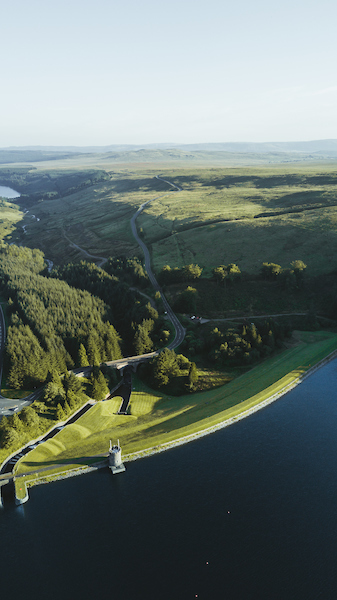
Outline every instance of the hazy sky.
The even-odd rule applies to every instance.
[[[97,145],[166,142],[286,141],[337,138],[337,4],[335,0],[221,0],[173,0],[166,2],[150,0],[2,0],[0,11],[0,120],[0,147],[15,145]]]

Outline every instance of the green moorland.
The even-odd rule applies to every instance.
[[[130,227],[130,218],[141,203],[167,191],[168,186],[154,177],[153,172],[137,174],[121,171],[115,173],[99,170],[95,171],[62,169],[56,168],[57,162],[52,168],[46,171],[36,166],[32,169],[15,167],[8,168],[0,167],[0,182],[11,186],[22,194],[17,204],[29,211],[24,214],[19,226],[3,237],[7,243],[23,244],[28,247],[41,249],[47,258],[59,266],[89,258],[72,244],[76,244],[91,254],[105,257],[123,254],[130,256],[141,253],[132,235]]]
[[[164,264],[179,266],[195,262],[204,268],[204,275],[209,275],[213,267],[219,264],[237,263],[242,271],[257,272],[262,262],[274,262],[287,266],[292,260],[300,258],[309,266],[311,275],[335,269],[334,255],[337,248],[337,175],[335,162],[270,164],[250,166],[210,166],[206,163],[190,167],[186,161],[175,165],[151,163],[116,164],[101,155],[90,155],[91,162],[86,165],[87,157],[66,160],[37,163],[29,169],[13,165],[0,167],[0,183],[15,186],[23,195],[18,204],[30,210],[6,241],[20,243],[43,250],[46,256],[57,264],[81,260],[84,255],[70,243],[73,242],[95,256],[142,255],[131,234],[129,221],[136,208],[145,201],[164,195],[149,204],[139,218],[138,225],[143,231],[145,242],[150,246],[153,266],[158,272]],[[156,179],[155,175],[162,175],[182,188],[182,192],[174,193],[168,185]],[[27,225],[25,235],[21,225]]]
[[[244,272],[257,272],[264,261],[288,264],[297,257],[309,265],[312,274],[331,271],[336,266],[333,259],[337,246],[336,224],[337,220],[337,174],[335,165],[320,167],[302,165],[274,166],[176,171],[167,171],[164,176],[182,188],[182,192],[155,201],[148,205],[139,219],[139,226],[143,228],[145,242],[151,244],[153,265],[157,271],[165,264],[180,266],[191,263],[198,263],[209,275],[215,264],[237,263]]]
[[[226,385],[214,390],[187,396],[169,397],[152,391],[143,384],[139,382],[131,397],[130,412],[128,416],[115,415],[121,400],[117,398],[97,404],[74,424],[67,426],[53,439],[39,446],[19,461],[15,469],[16,474],[25,473],[50,466],[50,471],[40,473],[43,478],[61,473],[69,469],[97,463],[100,459],[96,456],[107,452],[110,439],[115,440],[119,439],[126,459],[132,453],[143,451],[157,447],[216,425],[228,419],[239,417],[240,413],[254,407],[293,382],[315,364],[337,348],[337,334],[329,332],[297,332],[297,344],[265,361]],[[36,474],[26,477],[27,482],[35,480]]]

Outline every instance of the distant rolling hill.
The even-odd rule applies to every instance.
[[[287,162],[328,159],[337,159],[337,139],[298,142],[269,142],[265,143],[237,142],[189,144],[173,144],[121,145],[77,147],[73,146],[40,146],[12,147],[0,149],[0,164],[19,163],[28,163],[73,158],[87,155],[87,157],[94,156],[100,161],[131,163],[144,163],[182,161],[195,162],[243,163],[256,162]]]
[[[8,149],[0,149],[0,164],[25,163],[37,162],[49,160],[58,160],[62,158],[64,159],[67,158],[72,157],[76,154],[69,151],[65,151],[61,150],[57,151],[52,151],[41,149],[43,148],[37,150],[28,148],[24,148]]]
[[[239,142],[205,143],[181,144],[177,143],[139,144],[119,144],[103,146],[29,146],[0,148],[1,153],[8,152],[6,153],[35,152],[37,157],[39,153],[96,153],[119,152],[127,152],[141,150],[163,150],[178,149],[184,151],[214,152],[257,153],[284,152],[297,152],[312,153],[323,152],[327,153],[332,152],[337,153],[337,139],[284,142]]]

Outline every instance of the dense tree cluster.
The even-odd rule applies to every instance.
[[[158,280],[161,285],[169,285],[173,283],[187,282],[196,280],[201,276],[203,269],[199,265],[195,264],[190,264],[180,268],[176,267],[172,269],[169,265],[164,265],[158,276]]]
[[[58,422],[66,420],[72,413],[80,408],[88,400],[88,396],[96,400],[103,400],[109,392],[109,385],[115,385],[118,379],[117,370],[103,366],[102,368],[94,367],[89,379],[77,377],[73,372],[66,372],[61,377],[56,371],[48,372],[43,395],[31,405],[8,417],[4,416],[0,422],[0,448],[6,448],[15,449],[26,444],[30,440],[36,438],[52,426],[52,421]]]
[[[100,299],[87,292],[70,287],[66,282],[42,276],[40,273],[44,268],[43,254],[39,251],[13,246],[5,246],[0,251],[0,283],[2,293],[10,299],[10,323],[7,333],[5,362],[8,373],[8,384],[15,388],[30,387],[45,381],[49,371],[61,373],[86,360],[85,354],[90,365],[121,357],[120,338],[108,319],[111,315],[108,306]]]
[[[181,313],[195,313],[197,306],[198,293],[197,289],[192,287],[193,286],[188,286],[184,291],[180,293],[176,300],[174,304],[174,310]]]
[[[262,277],[267,280],[278,280],[282,287],[293,288],[303,288],[305,270],[307,265],[301,260],[295,260],[290,263],[291,268],[283,268],[279,265],[274,263],[263,263],[261,270]]]
[[[29,406],[22,409],[19,414],[15,413],[9,417],[3,416],[0,422],[0,447],[8,448],[12,446],[19,447],[20,443],[25,442],[27,436],[34,435],[38,436],[40,431],[39,429],[40,425],[40,418],[37,412],[33,407]]]
[[[141,261],[138,257],[127,257],[123,255],[118,257],[110,257],[104,266],[104,270],[111,275],[118,277],[120,281],[124,281],[129,284],[143,287],[147,285],[148,281],[148,277]]]
[[[288,332],[284,327],[272,320],[268,320],[258,325],[252,323],[241,326],[228,328],[224,326],[211,329],[204,327],[189,330],[181,347],[189,356],[200,355],[221,367],[222,366],[232,366],[247,365],[269,355],[277,347],[282,347],[283,341],[285,336]]]
[[[220,265],[212,270],[213,278],[217,284],[225,286],[227,283],[232,283],[236,280],[240,278],[241,274],[241,271],[237,265],[233,263],[231,263],[227,265]]]
[[[191,363],[188,358],[181,354],[177,355],[174,350],[166,348],[161,352],[148,363],[141,368],[140,372],[141,376],[145,379],[156,389],[171,387],[171,391],[177,393],[183,393],[187,391],[193,391],[198,379],[198,372],[195,363]]]
[[[161,347],[166,344],[170,336],[170,332],[167,328],[167,323],[163,317],[159,315],[157,310],[148,302],[141,310],[139,314],[143,317],[140,323],[133,323],[133,327],[135,331],[133,343],[134,350],[137,355],[148,353]]]
[[[140,327],[146,329],[146,335],[150,336],[148,341],[144,344],[144,348],[151,344],[160,346],[165,326],[164,320],[158,317],[158,312],[139,294],[135,291],[130,289],[128,285],[120,281],[116,275],[110,274],[96,266],[95,264],[83,261],[78,264],[70,264],[53,271],[52,275],[63,279],[70,285],[80,289],[85,290],[100,297],[111,308],[111,318],[116,325],[123,339],[125,353],[135,353],[135,331]],[[154,321],[153,326],[149,328],[149,324],[143,322],[150,318]],[[85,360],[82,350],[81,352],[81,361]],[[140,331],[136,339],[143,336]]]
[[[9,298],[10,322],[7,333],[6,354],[6,366],[8,373],[8,384],[13,388],[31,387],[45,381],[49,370],[61,373],[75,366],[97,365],[105,361],[121,358],[120,338],[111,323],[117,321],[124,335],[126,352],[143,354],[165,344],[170,334],[165,321],[151,304],[131,290],[114,275],[109,274],[95,265],[84,261],[78,264],[71,264],[53,271],[52,277],[43,276],[45,265],[42,252],[14,246],[4,246],[1,251],[0,282],[4,294]]]
[[[64,376],[60,377],[61,376],[56,371],[48,373],[44,390],[43,399],[46,406],[55,407],[60,405],[66,416],[70,411],[75,409],[78,405],[78,400],[81,396],[83,391],[83,379],[78,377],[73,372],[65,372]]]

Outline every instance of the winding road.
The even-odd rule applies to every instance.
[[[169,349],[173,349],[180,345],[185,336],[185,330],[171,308],[162,290],[155,277],[151,267],[151,262],[149,250],[145,244],[139,236],[137,231],[136,220],[148,204],[154,201],[164,197],[172,193],[176,193],[182,191],[182,189],[173,183],[157,175],[156,178],[174,188],[174,191],[168,191],[143,203],[132,217],[130,221],[132,233],[139,246],[142,248],[144,254],[145,268],[151,283],[155,290],[160,292],[161,296],[167,316],[174,326],[175,332],[175,336],[173,341],[168,346]],[[97,266],[101,267],[107,260],[106,258],[99,256],[92,255],[82,248],[70,240],[64,231],[64,236],[70,244],[81,252],[84,256],[100,261]],[[128,357],[122,361],[135,362],[137,358],[147,358],[150,356],[155,356],[158,352],[154,352],[140,357]],[[115,364],[116,361],[112,361],[107,364]]]
[[[147,201],[142,204],[133,216],[130,221],[132,233],[139,246],[142,248],[144,254],[145,268],[149,278],[155,290],[160,292],[167,315],[174,327],[175,331],[175,338],[168,346],[169,349],[173,349],[180,345],[184,338],[185,334],[185,330],[172,310],[167,300],[152,271],[150,255],[148,248],[138,235],[136,223],[137,218],[148,204],[154,201],[164,197],[172,193],[176,193],[182,191],[182,189],[173,183],[157,175],[156,178],[174,188],[174,191],[168,191]],[[85,256],[100,261],[97,266],[102,267],[107,260],[107,258],[93,255],[88,252],[70,240],[64,231],[63,233],[64,236],[71,245],[78,250]],[[135,357],[128,357],[130,361],[135,362]],[[150,353],[153,356],[158,353]],[[142,355],[147,357],[150,355]]]
[[[173,349],[180,345],[185,336],[185,330],[171,308],[167,300],[152,271],[150,255],[148,248],[138,235],[136,224],[136,220],[137,218],[148,204],[163,197],[172,192],[167,192],[148,201],[142,204],[132,218],[130,222],[133,235],[139,245],[143,249],[145,264],[145,268],[154,289],[160,293],[168,317],[171,321],[175,329],[175,338],[168,346],[169,349]],[[176,189],[176,193],[182,191],[178,186],[156,175],[156,179],[163,181]]]

